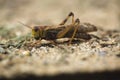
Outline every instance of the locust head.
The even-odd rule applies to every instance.
[[[37,40],[41,39],[43,35],[43,29],[39,26],[34,26],[32,29],[32,33],[33,37]]]
[[[27,27],[32,30],[32,35],[34,38],[34,39],[38,40],[42,38],[43,34],[43,28],[42,30],[41,26],[34,26],[32,27],[25,24],[19,21],[19,23]]]

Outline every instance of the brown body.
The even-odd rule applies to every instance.
[[[67,27],[73,26],[71,27],[73,28],[69,29],[69,31],[65,34],[63,34],[65,35],[59,38],[71,38],[74,31],[76,27],[77,26],[71,25],[62,25],[60,26],[56,27],[58,28],[49,28],[53,26],[48,26],[46,27],[50,27],[43,30],[44,32],[42,33],[44,33],[42,37],[40,38],[47,40],[53,40],[58,39],[58,33],[63,30]],[[88,23],[84,23],[79,25],[78,24],[78,28],[76,33],[74,37],[75,38],[88,39],[92,38],[91,37],[88,33],[89,32],[97,31],[97,28],[95,26]],[[43,27],[45,27],[44,25]]]
[[[71,11],[68,16],[66,16],[68,17],[64,19],[59,25],[55,26],[54,25],[52,26],[36,26],[32,27],[25,25],[26,26],[31,29],[32,29],[32,33],[33,37],[37,40],[40,40],[41,42],[41,39],[50,40],[55,41],[56,39],[63,38],[70,38],[69,44],[71,44],[71,42],[74,38],[78,38],[85,39],[87,40],[91,38],[91,36],[87,33],[90,32],[97,31],[97,30],[96,26],[93,25],[89,23],[80,23],[80,21],[77,17],[77,19],[74,19],[74,15]],[[65,25],[65,24],[70,17],[72,17],[72,23],[68,25]]]

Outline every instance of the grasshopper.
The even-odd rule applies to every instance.
[[[58,25],[44,26],[36,26],[32,27],[24,24],[20,22],[20,23],[24,25],[32,30],[32,34],[35,39],[41,41],[42,39],[49,40],[54,42],[56,39],[65,38],[70,38],[69,43],[67,44],[71,44],[71,43],[74,38],[78,38],[87,40],[91,39],[90,33],[89,35],[88,32],[90,32],[97,31],[97,30],[96,26],[93,25],[89,23],[80,23],[80,21],[77,17],[77,19],[74,19],[74,13],[72,12],[70,12],[66,18]],[[71,16],[72,20],[72,23],[68,25],[65,25],[65,24],[68,20],[68,18],[69,20]]]

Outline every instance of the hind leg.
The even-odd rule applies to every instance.
[[[67,44],[70,45],[75,36],[77,31],[80,24],[80,20],[78,19],[76,19],[75,24],[75,28],[71,38],[70,39],[69,43]]]
[[[65,36],[67,32],[69,32],[71,28],[72,30],[72,27],[74,30],[74,31],[71,38],[70,39],[69,43],[67,44],[71,44],[71,43],[75,36],[77,31],[80,24],[80,20],[78,19],[76,19],[74,23],[71,25],[67,26],[64,30],[60,31],[57,35],[57,38],[61,38]],[[74,27],[75,27],[74,29],[73,26]],[[70,32],[69,34],[71,34]]]
[[[59,25],[63,25],[67,22],[70,17],[72,17],[72,25],[74,22],[74,13],[70,12],[68,15]]]

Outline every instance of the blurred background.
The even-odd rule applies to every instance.
[[[31,25],[50,25],[54,24],[55,25],[60,23],[71,11],[74,12],[75,16],[75,18],[80,18],[81,22],[89,22],[105,29],[120,29],[120,9],[119,11],[120,5],[120,0],[0,0],[0,25],[8,25],[8,27],[11,27],[11,25],[15,27],[17,27],[13,25],[20,25],[17,21],[19,20],[20,21],[26,24]],[[21,26],[21,30],[25,30],[27,29],[22,26]]]

